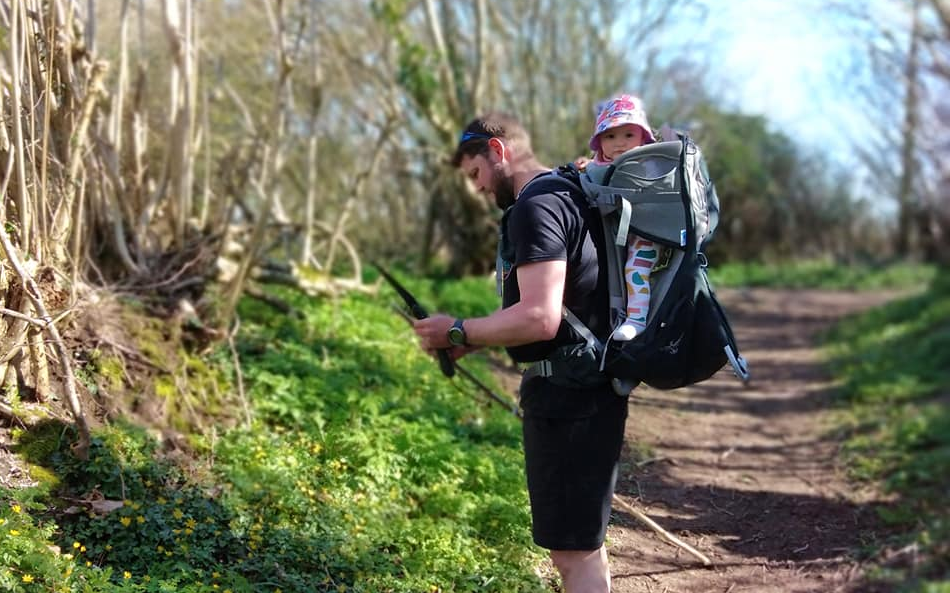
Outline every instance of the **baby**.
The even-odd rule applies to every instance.
[[[594,154],[589,172],[600,167],[605,168],[626,151],[656,141],[648,123],[641,101],[638,97],[624,94],[614,98],[602,105],[596,120],[594,133],[590,140],[589,145]],[[658,248],[653,241],[630,233],[628,237],[628,256],[624,267],[627,289],[626,320],[613,331],[612,338],[617,341],[629,341],[644,331],[650,304],[650,274],[657,260]],[[581,161],[577,165],[586,164]]]

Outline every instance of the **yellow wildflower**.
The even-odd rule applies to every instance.
[[[120,520],[123,526],[127,527],[130,526],[131,522],[131,518],[129,517],[122,517]]]
[[[20,532],[18,530],[12,529],[8,532],[12,536],[16,536],[20,535]]]
[[[22,509],[21,510],[21,506],[17,504],[13,504],[15,505],[12,505],[12,511],[15,513],[20,513]]]
[[[105,547],[106,552],[107,551],[111,551],[112,549],[112,548],[111,544],[107,544]]]
[[[128,571],[124,571],[123,574],[123,578],[126,579],[131,579],[132,576],[130,572]]]
[[[25,574],[22,577],[22,581],[25,583],[32,583],[34,579],[33,575]]]
[[[181,519],[183,516],[183,512],[179,509],[175,509],[172,513],[175,519]]]
[[[80,552],[85,553],[87,549],[84,545],[80,547]]]
[[[127,500],[123,500],[123,505],[127,507],[133,506],[131,501],[126,499]]]
[[[142,524],[146,521],[145,520],[144,516],[140,515],[139,514],[136,518],[137,523]]]
[[[73,548],[76,549],[80,548],[81,544],[80,542],[76,541],[74,541],[73,544]]]

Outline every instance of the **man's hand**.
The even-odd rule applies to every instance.
[[[413,321],[414,332],[419,336],[422,348],[431,354],[440,349],[448,349],[452,347],[448,340],[447,332],[454,323],[454,318],[443,314],[436,314],[426,318]]]
[[[437,350],[448,349],[452,361],[457,360],[470,353],[482,348],[482,346],[469,345],[465,346],[455,346],[449,343],[447,335],[449,329],[453,324],[455,319],[444,314],[437,314],[427,318],[413,321],[414,330],[419,337],[421,346],[429,355],[435,355]]]

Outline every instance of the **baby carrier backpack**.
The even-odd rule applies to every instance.
[[[611,379],[616,392],[626,395],[639,381],[659,389],[674,389],[706,380],[729,362],[738,378],[745,382],[751,377],[724,312],[707,278],[707,261],[702,249],[715,232],[719,216],[719,200],[699,148],[688,136],[664,128],[663,140],[630,150],[605,167],[590,167],[582,173],[571,165],[562,166],[554,174],[581,191],[602,224],[606,250],[606,266],[611,328],[615,328],[624,321],[627,301],[624,267],[627,256],[628,231],[652,240],[665,248],[650,276],[651,288],[650,307],[644,331],[631,340],[621,342],[597,337],[565,307],[564,316],[575,332],[586,341],[585,350],[598,353],[599,371]],[[558,364],[543,360],[527,371],[533,375],[550,376],[558,374]]]

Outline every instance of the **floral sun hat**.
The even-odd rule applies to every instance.
[[[649,124],[641,99],[633,95],[622,94],[602,104],[599,109],[599,113],[596,120],[594,133],[589,142],[589,147],[598,154],[601,149],[599,135],[606,131],[627,124],[632,124],[641,128],[644,132],[645,145],[656,141]]]

